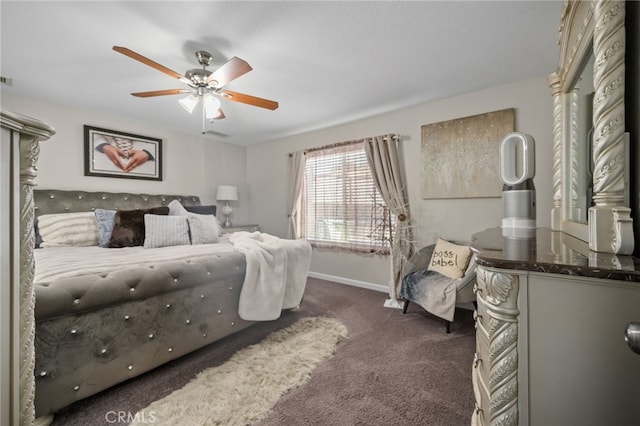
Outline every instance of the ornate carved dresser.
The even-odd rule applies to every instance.
[[[625,25],[637,28],[637,9],[632,2],[600,0],[590,1],[565,0],[561,6],[558,68],[549,77],[553,106],[553,162],[551,229],[541,228],[519,238],[504,236],[498,227],[474,235],[472,241],[477,263],[476,355],[473,370],[473,382],[477,405],[471,424],[486,425],[640,425],[640,358],[625,343],[625,331],[630,323],[640,320],[640,259],[628,256],[634,252],[634,220],[628,199],[635,193],[629,184],[632,168],[629,159],[638,142],[625,124],[625,84],[627,80],[625,62],[637,63],[638,50],[626,49],[628,39],[634,40],[633,31],[627,33]]]
[[[538,228],[534,237],[518,239],[504,238],[499,227],[473,235],[472,244],[478,264],[477,271],[476,353],[473,366],[473,379],[476,404],[472,425],[623,425],[640,424],[640,410],[636,407],[640,394],[640,357],[628,348],[624,338],[625,325],[640,318],[640,259],[590,251],[586,242],[547,228]]]

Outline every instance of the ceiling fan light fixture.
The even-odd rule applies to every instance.
[[[203,104],[205,112],[206,119],[214,119],[220,115],[220,109],[221,105],[219,100],[210,93],[203,94]]]
[[[199,100],[197,96],[193,94],[191,94],[179,100],[180,105],[188,112],[191,114],[197,105]]]

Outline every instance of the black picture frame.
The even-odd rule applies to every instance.
[[[162,139],[144,136],[96,127],[84,125],[84,176],[92,176],[162,181],[162,165],[163,161],[162,146]]]

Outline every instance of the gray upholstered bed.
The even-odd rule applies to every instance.
[[[239,252],[221,254],[201,255],[192,259],[175,259],[152,265],[130,266],[107,273],[97,273],[61,278],[53,282],[34,282],[36,298],[36,337],[35,341],[36,363],[36,417],[48,416],[63,407],[156,367],[249,326],[252,322],[242,320],[238,315],[238,302],[246,268],[246,258]],[[176,198],[185,206],[200,205],[199,197],[49,190],[35,190],[36,216],[53,213],[90,211],[97,208],[127,210],[165,205]],[[36,278],[38,269],[36,256]]]

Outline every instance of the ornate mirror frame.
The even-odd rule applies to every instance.
[[[549,76],[548,82],[552,90],[553,102],[553,204],[551,215],[551,228],[574,236],[588,242],[592,251],[621,254],[632,254],[634,244],[631,211],[625,204],[625,186],[629,184],[625,179],[625,107],[624,103],[625,81],[625,1],[587,1],[565,0],[560,22],[560,57],[558,69]],[[573,88],[592,49],[595,58],[593,73],[595,93],[593,103],[593,206],[588,209],[588,223],[577,222],[576,209],[578,194],[578,174],[577,153],[578,149],[576,92]]]

